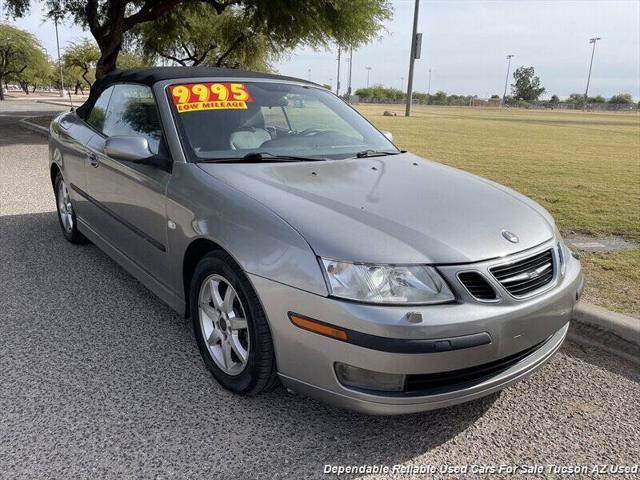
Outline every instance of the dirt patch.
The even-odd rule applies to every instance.
[[[617,236],[594,236],[583,234],[571,234],[563,236],[565,241],[572,249],[579,251],[592,252],[615,252],[632,249],[640,248],[640,244]]]

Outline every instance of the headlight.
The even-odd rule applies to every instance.
[[[441,303],[452,301],[455,297],[446,284],[434,268],[425,266],[405,266],[356,264],[325,259],[321,259],[322,264],[330,291],[333,296],[370,303],[391,304],[418,304]]]

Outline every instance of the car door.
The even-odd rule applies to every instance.
[[[88,154],[87,145],[91,138],[96,135],[96,129],[101,128],[113,87],[110,87],[102,92],[96,101],[89,116],[84,120],[72,113],[60,117],[59,121],[52,123],[58,142],[60,153],[53,151],[54,159],[62,165],[63,177],[70,188],[70,192],[73,203],[74,212],[79,219],[84,220],[87,213],[88,201],[77,192],[86,190],[86,174],[85,165]],[[59,153],[60,157],[56,158]]]
[[[167,244],[166,191],[171,175],[166,168],[152,164],[145,164],[111,158],[104,153],[105,140],[109,137],[119,135],[144,136],[148,141],[151,153],[158,154],[162,141],[162,130],[155,100],[150,88],[142,85],[119,84],[114,86],[100,133],[94,136],[87,145],[89,152],[85,169],[87,173],[87,188],[86,195],[91,205],[87,220],[96,232],[141,268],[161,282],[167,279]]]

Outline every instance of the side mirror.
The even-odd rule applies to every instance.
[[[382,131],[382,133],[389,141],[393,142],[393,134],[391,132],[387,131]]]
[[[104,153],[108,156],[120,160],[136,162],[141,162],[153,156],[152,152],[149,149],[148,140],[140,136],[113,136],[106,139],[104,147]]]

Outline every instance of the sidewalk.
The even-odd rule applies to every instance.
[[[69,105],[69,96],[62,97],[58,94],[52,93],[31,93],[28,95],[18,92],[5,93],[5,102],[34,102],[58,104]],[[86,95],[77,95],[71,94],[71,99],[74,105],[84,103],[88,97],[88,90],[86,90]]]

